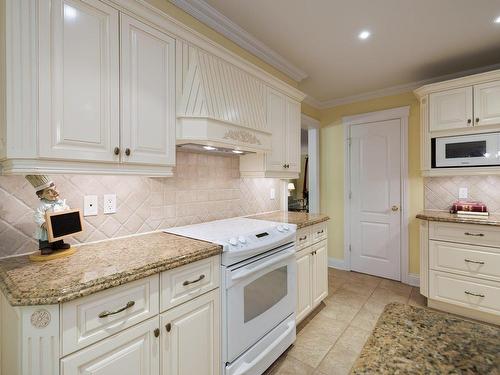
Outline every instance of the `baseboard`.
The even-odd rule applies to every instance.
[[[330,257],[328,259],[328,267],[343,270],[348,270],[345,262],[343,259],[339,259]]]
[[[419,279],[419,274],[415,274],[409,273],[407,278],[408,284],[415,287],[419,287],[420,284]]]

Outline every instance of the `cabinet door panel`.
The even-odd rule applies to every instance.
[[[286,100],[283,95],[269,88],[268,96],[267,121],[272,132],[272,151],[267,154],[267,170],[280,171],[284,170],[283,166],[286,162]]]
[[[289,166],[288,170],[294,172],[300,172],[301,166],[301,110],[300,103],[292,100],[287,100],[287,128],[286,135],[287,133],[286,147],[287,153],[286,162]]]
[[[155,337],[154,330],[158,328],[158,316],[145,322],[130,328],[118,334],[68,356],[61,360],[61,374],[68,375],[159,375],[159,338]]]
[[[500,124],[500,81],[495,81],[474,86],[474,126],[492,125]]]
[[[323,241],[313,246],[314,251],[313,262],[313,307],[317,306],[323,299],[327,297],[328,293],[328,265],[327,242]]]
[[[162,165],[175,165],[175,40],[167,35],[128,16],[121,15],[121,78],[122,144],[123,151],[130,150],[130,154],[124,153],[121,160],[126,163],[138,163]]]
[[[119,96],[118,11],[96,0],[55,0],[41,2],[39,19],[40,34],[47,36],[40,39],[40,97],[39,150],[42,157],[82,160],[109,161],[118,160],[112,151],[119,143]]]
[[[472,125],[472,119],[473,115],[472,110],[472,86],[430,94],[429,100],[430,132],[444,130],[466,128]]]
[[[220,330],[219,289],[216,289],[170,310],[162,314],[160,320],[160,326],[162,330],[161,361],[161,374],[166,375],[215,375],[220,373]]]
[[[309,250],[310,248],[300,252],[297,256],[297,295],[296,318],[297,322],[301,321],[312,309],[312,256]]]

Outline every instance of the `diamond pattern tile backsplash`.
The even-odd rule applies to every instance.
[[[83,208],[83,195],[99,195],[99,215],[85,218],[85,232],[67,240],[71,243],[82,243],[183,225],[276,210],[280,208],[279,179],[239,178],[239,158],[194,153],[178,152],[175,176],[171,178],[154,178],[127,176],[52,175],[62,199],[66,199],[71,208]],[[21,176],[0,176],[0,257],[31,252],[38,249],[38,244],[33,238],[35,227],[33,220],[33,209],[39,205],[33,187]],[[103,215],[103,195],[109,193],[117,193],[117,213]],[[276,200],[270,200],[270,188],[276,188]]]
[[[468,199],[481,201],[485,203],[491,213],[500,213],[500,176],[461,176],[424,178],[424,194],[425,200],[424,205],[425,209],[436,210],[448,210],[452,203],[458,199],[459,188],[464,187],[468,188]]]

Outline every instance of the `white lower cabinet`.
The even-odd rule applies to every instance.
[[[78,352],[67,357],[61,360],[61,375],[154,375],[159,374],[159,353],[160,343],[158,321],[158,316],[123,331],[115,336],[111,337]]]
[[[306,247],[297,246],[301,249],[296,253],[297,269],[297,288],[296,311],[296,320],[298,324],[302,320],[328,296],[328,264],[326,224],[319,224],[311,229],[307,228],[302,229],[297,232],[297,241],[306,236],[311,239],[311,244]],[[313,236],[312,233],[317,233],[320,232],[321,236]],[[320,242],[314,242],[315,240]]]
[[[219,290],[217,289],[161,314],[160,319],[162,332],[161,345],[161,375],[217,375],[220,371],[220,305]]]

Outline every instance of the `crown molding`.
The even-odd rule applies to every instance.
[[[296,81],[299,82],[308,77],[308,74],[288,61],[276,52],[250,34],[214,8],[202,0],[170,0],[172,3],[203,23],[215,30],[234,42],[242,48],[250,52]]]
[[[410,92],[422,86],[430,84],[464,77],[469,75],[478,74],[491,71],[496,69],[500,69],[500,63],[462,71],[455,73],[443,75],[427,79],[389,87],[350,96],[323,101],[318,100],[308,94],[304,101],[317,109],[326,109],[335,107],[378,98]]]

